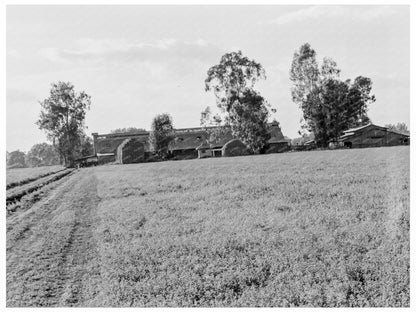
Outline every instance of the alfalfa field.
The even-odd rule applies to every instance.
[[[7,216],[7,306],[14,306],[273,306],[319,306],[323,307],[346,306],[409,306],[409,166],[409,146],[304,152],[124,165],[110,165],[79,169],[48,186],[48,191],[33,204],[19,206]]]

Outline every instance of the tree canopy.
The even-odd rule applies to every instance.
[[[222,132],[231,130],[233,136],[243,141],[252,152],[257,152],[264,147],[270,137],[267,122],[270,115],[269,110],[270,106],[258,92],[254,90],[254,85],[258,80],[266,78],[265,71],[261,64],[242,55],[241,51],[223,54],[219,64],[213,66],[208,70],[205,82],[205,90],[214,92],[219,113],[213,114],[211,108],[207,107],[201,114],[201,126],[219,126],[214,130],[210,130],[211,141],[215,141],[216,137],[220,136]],[[276,112],[272,108],[271,111]]]
[[[74,164],[74,160],[78,157],[77,152],[81,144],[81,140],[84,134],[84,123],[86,112],[90,106],[90,97],[84,91],[77,93],[73,85],[69,82],[60,82],[52,84],[49,97],[40,102],[41,106],[41,113],[37,125],[46,132],[48,139],[53,141],[66,166],[72,167]]]
[[[15,168],[22,168],[27,167],[25,159],[25,153],[19,150],[18,150],[8,153],[7,158],[7,162],[6,164],[8,169]]]
[[[149,136],[149,141],[154,151],[158,157],[162,158],[166,158],[168,153],[169,144],[173,139],[173,122],[171,116],[166,113],[155,116],[152,122],[150,135]]]
[[[410,132],[407,125],[403,122],[400,122],[395,125],[393,124],[388,124],[384,126],[388,128],[388,129],[396,132],[409,135],[410,133]]]
[[[127,127],[125,128],[118,128],[111,131],[110,133],[141,133],[146,132],[146,130],[142,128],[131,127]]]
[[[301,108],[303,113],[302,128],[313,133],[316,141],[319,146],[326,146],[330,140],[337,140],[343,131],[349,128],[363,125],[371,122],[367,115],[368,105],[376,100],[373,94],[371,96],[372,83],[370,78],[359,76],[352,82],[350,80],[342,81],[340,78],[340,72],[335,61],[330,58],[325,57],[320,69],[316,60],[316,53],[307,42],[300,47],[299,51],[295,52],[292,63],[290,73],[290,79],[292,82],[292,100]]]
[[[29,151],[26,156],[26,160],[27,164],[31,167],[47,166],[52,165],[56,165],[60,164],[60,159],[59,154],[54,147],[54,146],[46,143],[34,144]]]

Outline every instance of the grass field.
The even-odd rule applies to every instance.
[[[6,169],[6,184],[8,185],[17,184],[21,182],[34,179],[38,177],[64,169],[62,166],[42,166],[44,167],[24,168]]]
[[[52,192],[49,198],[36,204],[25,212],[7,218],[7,306],[326,306],[409,306],[409,147],[389,147],[385,148],[305,152],[129,165],[117,165],[83,169],[70,177]]]

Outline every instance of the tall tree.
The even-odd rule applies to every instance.
[[[290,72],[290,79],[293,84],[291,91],[293,101],[298,104],[302,107],[303,104],[307,97],[318,84],[319,78],[319,73],[318,64],[316,60],[316,52],[312,49],[308,43],[306,43],[300,47],[299,52],[295,52],[294,54]]]
[[[90,106],[90,96],[83,91],[79,93],[75,92],[74,86],[69,82],[60,82],[52,84],[49,97],[40,102],[42,108],[37,125],[47,133],[47,137],[56,144],[58,151],[64,162],[65,166],[70,167],[74,166],[74,161],[77,156],[77,150],[81,143],[81,139],[84,133],[84,124],[86,112]]]
[[[25,160],[25,153],[19,150],[15,150],[17,151],[13,151],[8,154],[7,164],[7,168],[22,168],[27,167]]]
[[[153,119],[151,127],[151,131],[149,136],[149,140],[152,147],[158,157],[162,158],[166,158],[168,152],[169,144],[173,139],[173,122],[171,117],[168,113],[164,113],[158,115]]]
[[[221,112],[213,115],[209,107],[201,113],[201,125],[205,126],[210,125],[218,126],[211,135],[214,139],[224,131],[231,131],[233,136],[240,139],[254,152],[259,151],[267,142],[269,138],[269,134],[267,130],[267,121],[270,114],[269,107],[273,113],[275,112],[259,93],[254,90],[255,83],[260,79],[266,79],[265,71],[261,64],[242,55],[241,51],[224,54],[222,57],[219,64],[211,67],[208,71],[205,86],[206,91],[213,91],[216,97],[217,106]]]
[[[29,151],[26,156],[26,160],[27,164],[31,167],[45,166],[54,165],[58,165],[60,162],[60,158],[58,153],[55,148],[51,145],[46,143],[42,143],[38,144],[34,144]]]
[[[351,127],[355,127],[370,122],[367,115],[368,105],[376,100],[373,94],[371,96],[372,83],[370,78],[360,76],[355,79],[353,83],[349,80],[343,81],[339,78],[340,72],[335,61],[329,58],[325,57],[320,69],[316,60],[316,53],[307,42],[294,55],[290,72],[290,78],[293,84],[291,89],[292,95],[292,100],[301,108],[303,113],[302,128],[313,133],[316,140],[319,146],[326,146],[330,140],[337,140],[343,131]]]

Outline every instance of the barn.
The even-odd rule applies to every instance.
[[[143,161],[146,155],[144,155],[150,151],[148,140],[149,133],[144,131],[139,133],[120,133],[102,134],[94,133],[92,134],[93,138],[94,154],[97,158],[98,164],[102,164],[111,162],[124,163],[134,163]]]
[[[145,131],[138,133],[119,133],[103,134],[93,133],[94,154],[97,158],[98,164],[113,162],[122,164],[142,162],[147,161],[153,153],[149,143],[149,132]],[[208,143],[209,139],[209,134],[205,128],[198,127],[194,128],[174,129],[174,138],[169,147],[169,153],[171,158],[178,159],[185,159],[221,156],[221,149],[226,143],[234,138],[228,130],[213,142]],[[281,152],[289,149],[289,140],[285,139],[278,123],[269,123],[271,138],[268,142],[266,153],[272,153]],[[210,126],[207,130],[217,128]]]
[[[269,132],[271,136],[266,145],[265,153],[278,153],[283,152],[289,150],[290,146],[290,139],[286,139],[283,134],[280,127],[279,123],[275,122],[269,123]],[[211,142],[209,145],[207,141],[202,142],[197,148],[199,158],[212,157],[220,157],[222,154],[222,147],[228,142],[235,139],[232,135],[230,131],[227,131],[214,142]]]
[[[285,138],[281,130],[280,125],[276,122],[272,122],[274,123],[269,124],[270,128],[270,132],[271,138],[270,138],[266,147],[266,153],[278,153],[288,151],[290,148],[290,144],[291,140],[287,138]]]
[[[352,148],[373,147],[387,146],[406,145],[410,144],[410,136],[406,134],[396,132],[388,129],[388,128],[380,126],[371,123],[364,126],[359,127],[346,130],[343,134],[339,139],[340,145],[346,147]]]
[[[208,143],[209,139],[209,135],[206,129],[214,129],[217,127],[209,127],[205,128],[198,127],[194,128],[190,128],[174,129],[174,138],[169,147],[170,156],[177,159],[184,159],[199,158],[215,156],[221,156],[221,149],[224,144],[233,139],[231,132],[227,131],[217,138],[214,142]]]

